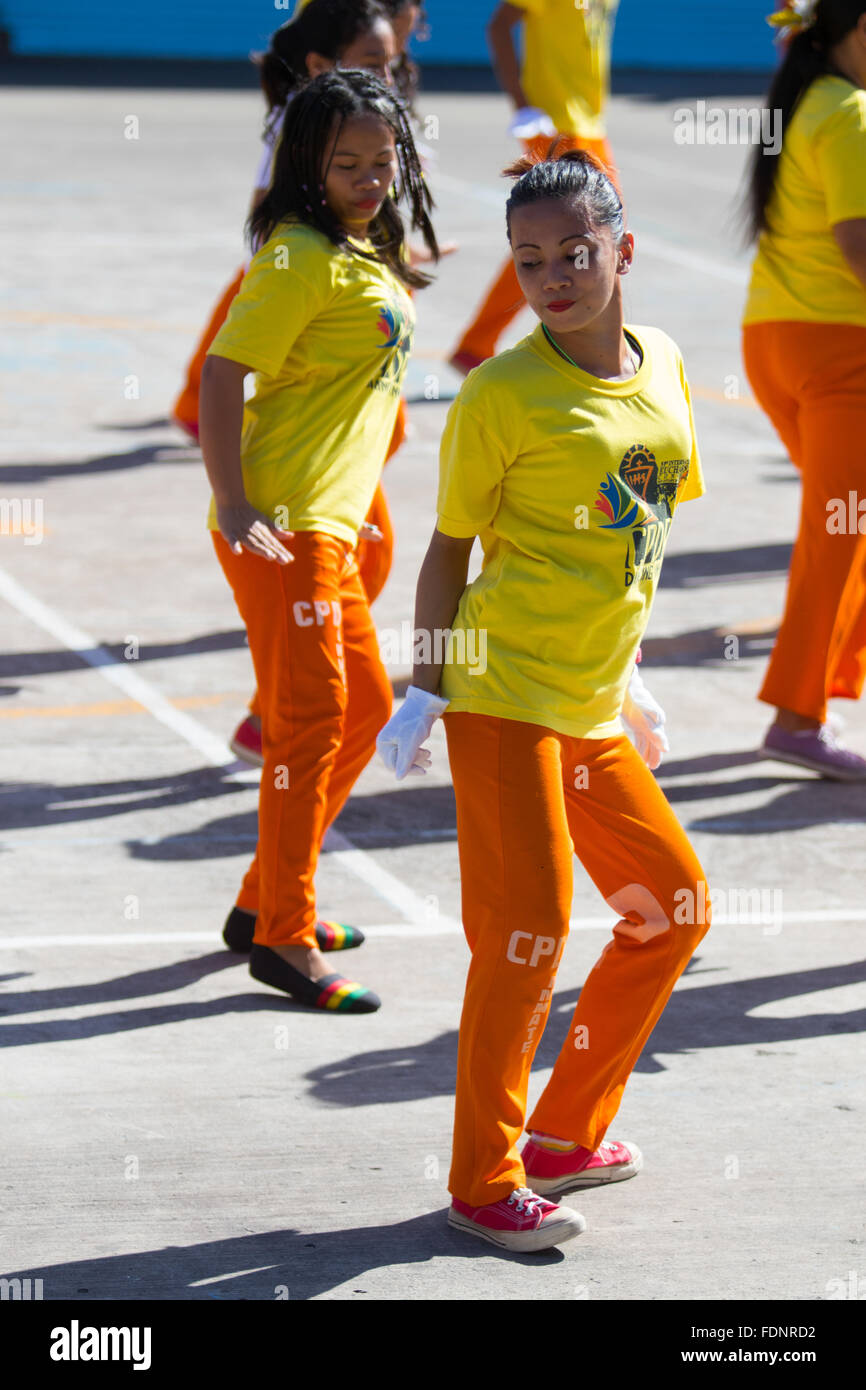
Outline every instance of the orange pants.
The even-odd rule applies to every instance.
[[[246,627],[261,703],[263,756],[257,849],[237,899],[237,906],[257,914],[255,942],[266,945],[315,944],[316,909],[314,879],[322,839],[374,751],[377,734],[391,714],[392,688],[380,658],[378,640],[352,546],[320,532],[296,532],[290,547],[296,559],[285,566],[248,552],[235,555],[219,532],[214,531],[213,544]]]
[[[769,321],[743,328],[743,357],[754,394],[775,427],[802,479],[800,523],[791,561],[784,614],[759,698],[767,703],[824,722],[828,697],[860,698],[866,679],[866,536],[858,528],[858,499],[866,498],[866,328],[853,325]],[[840,503],[846,519],[844,531],[830,522],[838,508]],[[854,493],[853,526],[849,496]],[[859,525],[866,532],[866,514]]]
[[[599,740],[570,738],[540,726],[478,714],[447,711],[443,714],[456,799],[464,927],[472,955],[460,1027],[451,1193],[474,1206],[495,1202],[526,1181],[516,1144],[523,1129],[530,1067],[549,1012],[559,958],[567,936],[572,898],[572,851],[576,852],[607,903],[622,917],[585,983],[553,1073],[527,1127],[595,1150],[619,1106],[625,1084],[676,982],[709,924],[709,902],[703,870],[656,780],[625,735]]]
[[[456,350],[484,359],[495,355],[498,340],[525,303],[514,266],[513,258],[509,256],[461,339]],[[584,149],[596,155],[606,166],[619,191],[618,177],[609,143],[605,140],[582,139],[569,134],[561,137],[565,143],[559,149]],[[551,143],[551,137],[541,136],[524,143],[528,152],[545,157]]]
[[[184,386],[173,407],[172,417],[197,434],[199,392],[203,365],[214,339],[226,318],[246,272],[242,266],[219,300],[188,364]],[[380,487],[377,491],[366,519],[384,532],[382,542],[361,541],[358,548],[358,562],[368,599],[372,603],[384,586],[392,565],[394,540],[393,529],[384,493]],[[407,413],[405,401],[401,398],[385,462],[401,447],[406,435]],[[259,714],[255,702],[250,706],[254,713]]]

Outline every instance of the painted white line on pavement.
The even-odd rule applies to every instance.
[[[434,894],[422,899],[412,890],[383,868],[366,852],[358,849],[340,832],[331,828],[326,837],[323,847],[329,854],[329,863],[335,861],[352,872],[399,912],[417,927],[438,925],[440,930],[463,931],[458,923],[447,917],[437,916],[432,920],[438,905]]]
[[[235,761],[226,744],[190,715],[178,710],[154,687],[123,664],[82,629],[71,623],[32,595],[0,568],[0,596],[20,613],[55,638],[108,681],[141,704],[151,715],[203,755],[212,767],[231,767]],[[324,845],[340,863],[412,923],[426,924],[430,917],[431,904],[375,862],[341,833],[331,829]],[[440,928],[449,931],[461,931],[458,923],[440,917]],[[247,781],[249,770],[244,768],[238,776]]]
[[[0,937],[0,952],[73,946],[102,946],[189,943],[223,945],[221,932],[213,931],[198,931],[110,933],[79,933]],[[423,938],[463,934],[462,926],[449,918],[440,918],[436,921],[415,923],[405,922],[376,924],[362,928],[367,938]],[[855,908],[780,913],[781,926],[808,923],[852,923],[866,920],[866,910]],[[604,917],[583,917],[570,920],[570,931],[611,930],[617,917],[613,913]],[[714,914],[713,926],[762,927],[771,915],[758,912],[755,916],[760,920],[744,921],[739,915]]]
[[[110,683],[138,702],[156,719],[201,753],[211,765],[218,767],[229,766],[235,761],[224,741],[215,736],[195,719],[174,707],[156,688],[132,671],[127,664],[119,663],[110,651],[96,643],[89,635],[33,596],[6,572],[0,568],[0,596],[26,618],[47,632]]]

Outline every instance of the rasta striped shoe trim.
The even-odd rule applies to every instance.
[[[323,953],[351,949],[361,946],[365,940],[365,934],[358,928],[329,920],[319,920],[316,925],[317,946]],[[256,918],[256,914],[234,906],[226,920],[223,931],[223,939],[227,947],[234,952],[245,954],[252,949]]]
[[[360,984],[336,974],[327,975],[314,982],[290,965],[277,953],[269,948],[255,944],[251,948],[249,969],[252,977],[258,981],[285,992],[298,1002],[334,1012],[357,1013],[374,1012],[380,1008],[382,1002],[377,995]]]
[[[363,944],[365,937],[361,930],[352,926],[329,920],[319,919],[316,925],[316,936],[319,949],[324,952],[346,950],[355,948]]]

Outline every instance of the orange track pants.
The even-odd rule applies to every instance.
[[[855,523],[839,533],[828,528],[834,501],[842,502],[847,519],[850,509],[849,493],[855,493],[854,512],[857,517],[857,500],[866,498],[866,328],[853,325],[768,321],[743,328],[743,357],[754,394],[775,427],[802,479],[801,518],[791,560],[784,614],[759,698],[767,703],[824,722],[828,697],[860,698],[866,679],[866,538]]]
[[[394,533],[384,492],[380,483],[367,516],[368,521],[378,526],[384,535],[381,542],[360,540],[357,549],[357,561],[360,576],[368,604],[372,604],[384,586],[390,571],[393,553]],[[249,703],[249,712],[253,717],[261,718],[261,704],[257,690]],[[291,551],[294,543],[290,540],[287,544]]]
[[[529,1070],[550,1009],[558,961],[567,936],[572,898],[572,850],[577,855],[610,907],[622,917],[582,988],[570,1028],[551,1077],[528,1123],[530,1129],[596,1149],[619,1106],[625,1084],[679,977],[710,922],[704,872],[655,778],[625,735],[599,740],[569,738],[540,726],[478,714],[446,711],[443,715],[456,800],[464,927],[472,955],[460,1027],[451,1193],[474,1206],[495,1202],[526,1181],[516,1144],[524,1127]]]
[[[297,532],[291,544],[295,562],[283,565],[245,551],[235,555],[219,532],[213,531],[213,544],[247,630],[261,706],[264,763],[259,798],[259,838],[256,852],[235,905],[256,914],[255,942],[265,945],[315,944],[316,908],[314,878],[322,840],[373,753],[378,732],[391,714],[392,688],[380,658],[378,640],[352,546],[321,532]]]
[[[525,303],[514,266],[513,258],[509,256],[461,339],[456,350],[484,359],[495,355],[497,344],[502,334],[519,312]],[[565,142],[560,149],[584,149],[596,155],[607,167],[609,173],[619,189],[618,177],[609,143],[605,140],[581,139],[570,134],[560,137]],[[541,136],[524,143],[527,151],[545,157],[551,143],[551,137]]]
[[[217,334],[223,324],[244,277],[246,268],[242,266],[219,300],[188,364],[184,386],[173,407],[172,417],[194,430],[198,431],[198,404],[201,377],[204,361]],[[379,486],[366,519],[384,532],[382,542],[360,541],[358,549],[358,562],[365,589],[371,604],[382,590],[390,572],[393,556],[394,535],[385,495]],[[407,422],[406,402],[401,398],[385,462],[400,448],[405,438]],[[250,707],[253,713],[259,714],[255,699]]]

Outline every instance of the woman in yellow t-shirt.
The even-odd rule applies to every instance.
[[[758,244],[744,316],[743,355],[755,396],[773,423],[802,479],[801,521],[791,561],[785,610],[759,698],[777,709],[761,750],[768,757],[807,767],[830,779],[852,781],[866,780],[866,760],[841,746],[826,722],[829,697],[860,698],[866,678],[866,5],[862,0],[815,0],[771,16],[789,39],[765,106],[783,114],[782,151],[755,148],[750,191],[751,231]]]
[[[377,996],[330,971],[318,948],[314,876],[322,839],[374,749],[376,732],[390,711],[391,693],[356,560],[358,533],[375,492],[397,409],[415,321],[409,288],[429,284],[429,277],[407,265],[403,252],[404,226],[396,203],[405,200],[434,260],[439,252],[427,211],[431,204],[404,109],[388,87],[368,73],[326,72],[297,93],[286,114],[268,193],[249,219],[250,241],[259,249],[205,362],[201,391],[201,445],[213,493],[208,520],[213,543],[246,627],[262,710],[263,757],[257,852],[234,908],[252,939],[250,971],[254,978],[318,1007],[359,1012],[379,1008]],[[255,393],[244,406],[243,378],[255,371]]]
[[[539,324],[528,337],[471,373],[450,409],[442,441],[437,524],[419,578],[415,622],[416,665],[405,703],[378,737],[379,751],[399,778],[430,762],[423,744],[437,715],[443,714],[456,799],[464,926],[472,955],[460,1028],[450,1223],[507,1249],[542,1249],[578,1234],[584,1219],[545,1197],[633,1176],[642,1162],[636,1145],[603,1142],[632,1068],[710,918],[705,875],[652,772],[666,746],[660,727],[663,717],[633,672],[650,609],[677,504],[704,492],[686,375],[677,345],[660,329],[623,324],[622,283],[634,255],[619,195],[598,160],[571,150],[552,162],[519,161],[506,211],[516,275]],[[544,1027],[569,926],[574,851],[620,920],[585,985],[554,1072],[529,1121],[530,1141],[519,1155],[531,1062]],[[476,535],[483,542],[484,568],[467,588],[468,559]],[[645,757],[623,733],[622,712]]]

